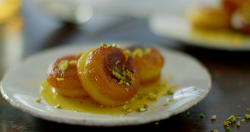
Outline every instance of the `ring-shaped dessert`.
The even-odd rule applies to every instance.
[[[56,92],[64,96],[69,97],[75,97],[79,98],[83,97],[87,97],[88,95],[84,88],[82,86],[77,74],[77,66],[76,68],[77,62],[79,57],[76,55],[68,55],[57,59],[54,63],[49,66],[46,77],[47,81],[51,86],[55,88]]]
[[[223,29],[227,29],[231,27],[230,26],[231,12],[228,10],[222,7],[213,7],[201,5],[197,6],[191,7],[187,10],[187,16],[192,26],[192,27],[200,29],[213,30]]]
[[[88,50],[79,60],[77,66],[78,76],[83,86],[88,93],[90,97],[98,103],[105,106],[114,106],[121,105],[125,103],[131,99],[136,93],[140,85],[140,82],[137,67],[135,62],[129,54],[125,51],[121,49],[114,46],[104,45],[99,48]]]
[[[155,82],[158,80],[159,80],[161,74],[161,70],[164,64],[164,60],[163,57],[157,49],[151,47],[147,47],[139,45],[135,45],[133,46],[127,47],[136,63],[138,70],[140,81],[141,84],[143,85],[147,85]]]

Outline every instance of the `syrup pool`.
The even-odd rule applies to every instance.
[[[74,111],[79,112],[83,112],[97,114],[113,114],[126,113],[123,109],[123,105],[119,106],[111,107],[104,107],[101,105],[96,103],[95,101],[88,97],[84,98],[77,98],[65,97],[59,94],[57,94],[55,88],[51,87],[49,83],[46,81],[42,83],[41,84],[41,90],[40,94],[45,101],[49,104],[53,106],[55,106],[60,105],[60,109],[65,109]],[[134,96],[132,100],[128,101],[127,106],[129,108],[135,111],[138,106],[146,104],[149,105],[155,102],[155,100],[152,100],[148,99],[148,93],[152,93],[156,95],[156,99],[162,96],[165,96],[166,94],[167,89],[170,88],[170,87],[167,81],[157,81],[159,82],[146,86],[140,86],[139,90],[138,90],[136,95]]]

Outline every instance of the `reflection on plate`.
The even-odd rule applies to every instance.
[[[91,48],[95,48],[99,46],[99,42],[95,44],[81,45],[74,45],[48,50],[33,56],[12,68],[4,77],[1,84],[1,92],[4,98],[13,106],[36,117],[61,123],[91,126],[116,126],[135,125],[148,123],[166,119],[173,115],[180,113],[195,105],[207,95],[211,87],[211,81],[210,76],[205,67],[200,64],[197,60],[185,54],[162,48],[158,48],[164,57],[166,62],[162,70],[162,78],[168,79],[170,84],[176,84],[180,85],[180,88],[175,89],[174,95],[163,96],[158,99],[158,101],[149,106],[148,111],[142,113],[138,112],[130,113],[121,118],[120,114],[95,114],[71,111],[70,110],[58,109],[48,104],[43,100],[39,103],[35,102],[35,98],[39,97],[39,83],[45,81],[46,77],[46,72],[49,64],[57,58],[67,54],[73,54],[80,50],[84,52]],[[163,106],[166,102],[170,106]],[[172,97],[175,101],[169,101]]]
[[[180,41],[185,42],[185,44],[196,46],[213,49],[216,49],[232,51],[249,51],[250,49],[250,36],[245,35],[234,32],[229,30],[213,31],[205,31],[197,29],[193,29],[188,21],[185,16],[179,15],[162,15],[158,14],[158,15],[151,16],[149,20],[151,30],[156,34],[160,36],[172,38]]]

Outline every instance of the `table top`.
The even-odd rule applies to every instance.
[[[157,36],[150,31],[147,19],[124,16],[108,16],[112,22],[100,27],[96,30],[91,23],[100,19],[89,20],[92,22],[82,25],[76,25],[68,24],[43,16],[38,16],[27,9],[22,9],[20,15],[7,22],[0,25],[0,80],[2,79],[7,69],[18,61],[22,60],[40,51],[51,48],[72,43],[83,43],[113,41],[136,41],[145,44],[158,44],[164,47],[187,53],[195,57],[207,68],[211,75],[212,79],[212,88],[208,95],[200,102],[196,105],[182,113],[173,116],[165,120],[158,121],[158,125],[152,123],[136,126],[114,127],[94,127],[78,126],[56,123],[37,118],[12,107],[4,98],[0,97],[0,131],[6,132],[13,131],[55,131],[78,130],[84,130],[88,129],[97,130],[130,130],[134,129],[141,130],[145,130],[149,128],[154,128],[158,130],[174,131],[187,132],[185,131],[200,132],[209,132],[212,130],[225,131],[228,129],[222,123],[231,115],[243,118],[246,114],[250,114],[247,108],[250,108],[250,80],[250,52],[233,52],[205,49],[194,47],[189,47],[179,42],[170,39]],[[240,127],[237,127],[235,122],[230,125],[233,131],[241,131],[243,132],[250,131],[250,120],[242,121]],[[216,121],[210,119],[212,115],[217,115]],[[204,118],[200,118],[200,113],[204,114]],[[186,115],[188,111],[191,115]],[[12,41],[14,37],[16,41]],[[101,17],[95,16],[96,18]]]

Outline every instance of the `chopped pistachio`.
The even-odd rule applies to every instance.
[[[116,78],[121,79],[123,77],[121,75],[113,70],[112,69],[112,73]]]
[[[244,119],[240,120],[243,122],[246,120]]]
[[[149,48],[144,49],[144,55],[149,55],[151,51],[151,48],[147,47]]]
[[[101,43],[101,47],[105,48],[107,45],[103,43]]]
[[[128,86],[130,85],[128,82],[124,83]]]
[[[200,117],[203,117],[204,116],[202,112],[200,115]]]
[[[69,66],[73,66],[77,64],[77,60],[72,60],[69,62]]]
[[[36,98],[35,100],[36,102],[40,102],[41,100],[41,98]]]
[[[145,109],[143,105],[144,104],[139,104],[136,109],[137,112],[141,112],[141,108],[144,108]]]
[[[162,106],[168,106],[170,104],[167,103]]]
[[[241,119],[241,117],[236,117],[237,119]]]
[[[232,132],[232,128],[228,126],[227,128],[226,126],[226,130],[230,132]]]
[[[134,58],[138,56],[138,57],[142,57],[143,55],[143,50],[141,48],[137,48],[136,50],[132,52],[132,57]]]
[[[211,120],[215,120],[216,119],[216,115],[213,115],[211,118]]]
[[[241,127],[240,122],[240,121],[238,121],[236,125],[239,127],[240,125]]]
[[[135,81],[130,81],[131,84],[135,83],[133,82]]]
[[[250,119],[250,115],[249,114],[245,114],[245,118],[248,119]]]
[[[66,60],[62,60],[59,64],[59,71],[65,71],[68,67],[68,61]]]
[[[173,93],[173,92],[171,88],[168,88],[167,93],[168,95],[172,95]]]
[[[154,101],[156,101],[157,97],[155,94],[151,93],[148,94],[148,99]]]
[[[120,63],[120,60],[116,61],[115,65],[116,64]]]
[[[157,125],[160,123],[156,122],[153,124]]]
[[[224,126],[229,125],[229,122],[225,121],[223,123]]]
[[[130,113],[134,112],[133,111],[132,109],[129,109],[125,112]]]
[[[125,83],[123,81],[123,80],[120,80],[119,84]]]
[[[58,82],[59,81],[64,81],[64,78],[56,78]]]
[[[112,47],[116,47],[116,43],[115,42],[112,46]]]
[[[140,112],[145,112],[146,110],[146,108],[142,108],[144,107],[140,108]]]
[[[245,109],[248,111],[250,111],[250,108]]]
[[[61,106],[59,104],[54,107],[58,108],[61,108]]]
[[[232,115],[225,121],[235,122],[236,119],[234,115]]]
[[[170,101],[174,101],[174,99],[170,98],[172,99],[167,100]]]
[[[107,48],[112,47],[111,45],[107,45]]]

